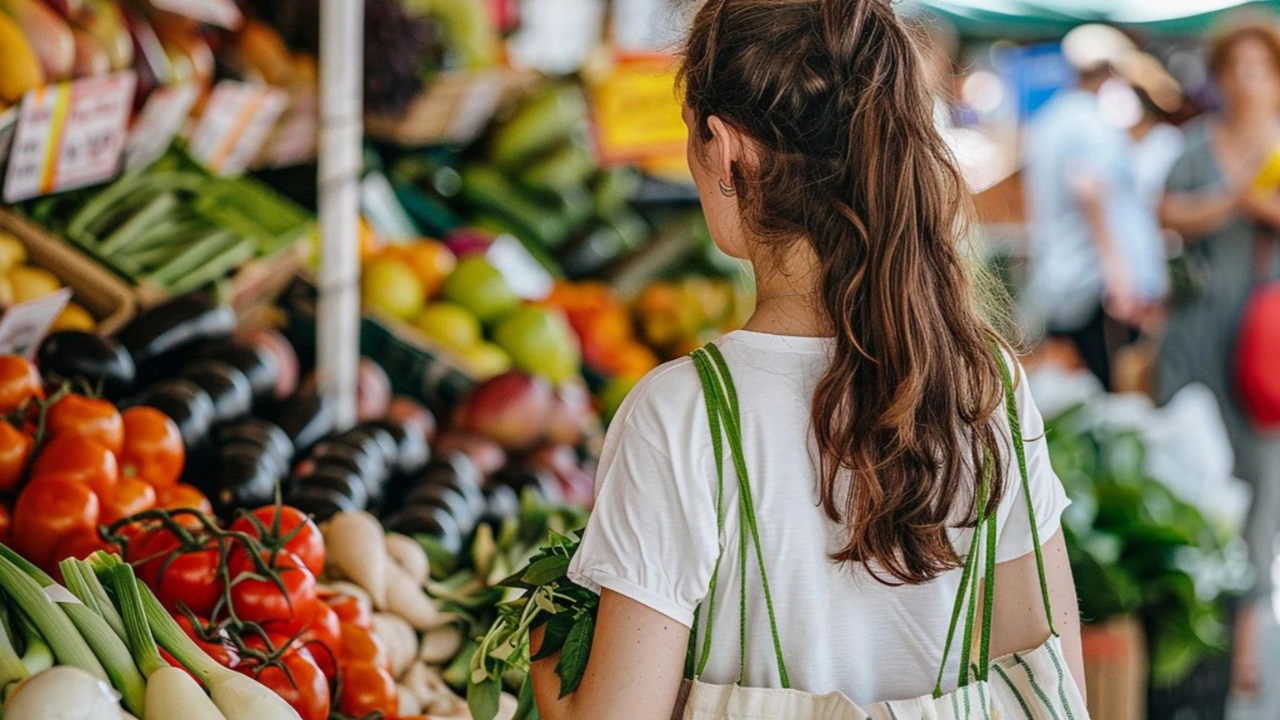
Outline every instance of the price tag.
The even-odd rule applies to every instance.
[[[0,166],[1,168],[9,155],[9,151],[16,127],[18,112],[16,107],[12,107],[0,113]]]
[[[0,353],[20,355],[29,359],[33,356],[40,342],[44,338],[52,324],[68,303],[73,293],[68,287],[55,292],[33,300],[10,307],[0,317]]]
[[[131,70],[117,73],[32,89],[24,96],[11,152],[4,193],[5,202],[11,203],[41,195],[100,182],[112,178],[118,171],[131,111],[136,77]]]
[[[194,82],[180,85],[161,87],[151,94],[130,131],[125,152],[126,159],[125,163],[126,169],[133,169],[149,165],[165,153],[174,138],[182,129],[192,108],[199,96],[199,88]]]
[[[158,9],[165,10],[230,30],[238,30],[243,23],[243,16],[232,0],[151,0],[151,4]]]
[[[537,301],[545,299],[554,288],[554,279],[542,265],[535,259],[518,239],[508,235],[504,235],[497,238],[485,253],[485,259],[502,274],[516,295],[524,299]]]
[[[625,164],[679,160],[684,157],[687,134],[675,88],[675,62],[668,56],[639,56],[621,59],[610,74],[590,87],[590,99],[595,121],[596,142],[602,162],[609,164]]]
[[[191,151],[212,171],[221,175],[235,175],[243,172],[255,157],[285,107],[287,96],[283,90],[263,84],[254,84],[225,80],[215,86],[206,104],[204,113],[190,137]]]

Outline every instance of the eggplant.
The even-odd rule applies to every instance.
[[[203,346],[197,352],[198,357],[224,361],[239,369],[248,379],[255,402],[272,396],[280,370],[278,359],[265,347],[258,345],[252,345],[232,340],[226,340]]]
[[[434,540],[447,552],[455,555],[461,553],[463,546],[463,534],[455,519],[447,513],[437,508],[421,506],[407,507],[386,519],[385,524],[387,530],[411,536],[424,535]]]
[[[315,444],[307,456],[317,464],[331,464],[347,468],[359,478],[371,495],[378,496],[385,480],[385,470],[378,457],[361,447],[329,440]]]
[[[545,503],[558,504],[563,502],[563,494],[558,483],[550,473],[540,468],[522,465],[513,465],[501,469],[491,477],[491,484],[496,485],[506,485],[520,495],[530,487]]]
[[[129,392],[133,386],[136,378],[136,370],[133,359],[127,350],[117,342],[94,334],[80,331],[60,331],[51,334],[41,343],[37,355],[37,363],[46,380],[59,381],[73,381],[82,379],[94,387],[101,386],[106,397],[116,399]]]
[[[269,421],[258,418],[248,417],[220,427],[215,433],[214,444],[219,446],[239,442],[247,442],[265,449],[285,466],[291,464],[293,457],[293,444],[280,427]]]
[[[216,422],[221,423],[246,417],[252,409],[253,396],[251,387],[247,377],[239,369],[224,361],[213,359],[203,359],[191,362],[183,368],[182,377],[190,380],[204,389],[209,395],[214,405]]]
[[[273,502],[280,476],[274,463],[265,450],[242,443],[222,450],[217,454],[216,469],[202,489],[210,500],[217,514],[224,518],[229,517],[236,509],[259,507]]]
[[[341,442],[359,444],[369,449],[376,454],[388,474],[394,471],[398,460],[398,447],[394,438],[389,432],[382,428],[368,424],[362,424],[343,433],[336,439]]]
[[[283,477],[288,474],[289,468],[268,448],[247,440],[236,440],[219,446],[216,451],[217,456],[230,455],[251,454],[259,458],[261,463],[276,477]]]
[[[481,485],[481,475],[475,463],[466,455],[460,452],[450,452],[443,456],[434,458],[425,468],[422,475],[422,482],[454,482],[460,484],[474,485],[478,489]]]
[[[275,419],[276,424],[283,430],[293,444],[295,456],[304,452],[327,435],[332,432],[335,421],[332,405],[321,395],[314,393],[300,393],[287,400],[281,407]]]
[[[447,511],[457,522],[464,535],[469,534],[475,527],[480,515],[475,514],[469,501],[460,491],[455,488],[444,485],[424,485],[412,492],[406,499],[406,506],[423,506],[441,508]]]
[[[235,328],[236,319],[234,311],[230,307],[220,303],[207,293],[195,292],[176,297],[141,313],[119,332],[117,339],[130,353],[138,366],[151,366],[163,359],[198,343],[229,337]]]
[[[340,492],[351,501],[356,508],[362,510],[368,507],[369,495],[364,480],[347,466],[327,461],[318,461],[308,474],[295,478],[293,488],[296,489],[314,486],[331,488]]]
[[[287,504],[299,510],[312,516],[317,522],[323,522],[340,512],[346,512],[357,511],[361,509],[354,504],[350,498],[333,488],[320,485],[307,485],[303,484],[293,489],[285,498]]]
[[[421,433],[407,429],[402,423],[388,419],[367,423],[371,427],[376,427],[384,430],[395,440],[397,448],[394,472],[401,475],[411,476],[420,473],[430,460],[430,449]]]
[[[180,378],[162,381],[154,385],[133,404],[155,407],[170,417],[178,427],[188,449],[195,447],[205,440],[215,417],[215,410],[213,402],[206,391],[192,381]]]

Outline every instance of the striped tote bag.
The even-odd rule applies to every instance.
[[[986,506],[988,467],[978,491],[979,522],[963,570],[943,654],[945,660],[959,631],[962,658],[973,658],[971,643],[977,641],[977,662],[961,664],[958,687],[952,692],[942,693],[943,669],[939,669],[936,690],[928,696],[861,707],[839,692],[814,695],[790,687],[765,567],[743,448],[736,393],[726,361],[713,343],[692,353],[704,390],[717,470],[717,522],[723,532],[724,445],[726,441],[739,489],[741,563],[753,549],[760,572],[760,583],[768,613],[781,688],[750,688],[742,684],[714,685],[698,679],[707,664],[715,615],[714,599],[707,602],[695,617],[686,669],[687,680],[672,720],[1090,720],[1085,704],[1066,665],[1052,615],[1036,520],[1030,498],[1025,456],[1010,369],[1003,353],[993,346],[1000,363],[1013,446],[1027,500],[1044,609],[1052,634],[1040,647],[992,660],[990,654],[996,551],[996,511]],[[971,599],[981,590],[985,599],[980,619]],[[695,658],[700,623],[706,627],[701,656]],[[714,598],[718,561],[708,598]],[[992,579],[982,585],[981,577]]]

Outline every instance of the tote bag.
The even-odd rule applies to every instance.
[[[710,344],[692,354],[704,391],[717,472],[717,525],[724,533],[724,446],[726,438],[739,488],[740,561],[744,567],[754,549],[782,688],[774,689],[745,687],[742,678],[734,685],[715,685],[698,680],[708,661],[715,616],[715,591],[721,558],[716,562],[703,620],[701,606],[695,615],[686,666],[686,680],[672,720],[710,720],[1089,720],[1088,711],[1067,668],[1053,619],[1034,510],[1031,502],[1024,449],[1010,370],[1002,352],[992,344],[1000,363],[1012,440],[1027,501],[1043,604],[1052,634],[1040,647],[991,660],[990,650],[996,557],[996,508],[986,506],[991,464],[984,467],[977,498],[980,518],[963,570],[934,692],[928,696],[859,707],[842,693],[813,694],[791,689],[766,571],[742,442],[738,400],[727,364],[716,345]],[[942,693],[943,672],[958,629],[962,630],[958,688],[949,693]],[[977,597],[982,575],[986,577],[982,618],[976,618],[975,603],[965,601]],[[701,621],[707,628],[700,657],[695,657]],[[968,665],[975,634],[978,642],[977,664]],[[742,624],[740,640],[745,669],[746,627]],[[742,593],[747,591],[744,571]],[[978,572],[981,561],[986,573]]]
[[[1248,417],[1258,430],[1265,432],[1280,430],[1280,282],[1266,280],[1274,257],[1274,246],[1277,240],[1259,233],[1255,241],[1255,268],[1254,288],[1243,311],[1235,348],[1235,375],[1237,396]]]

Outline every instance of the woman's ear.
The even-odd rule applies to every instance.
[[[717,173],[722,184],[726,187],[732,188],[734,180],[733,169],[734,163],[739,162],[742,149],[741,137],[738,132],[726,124],[716,116],[712,115],[708,118],[707,123],[712,135],[711,143],[713,151],[711,158],[713,168]]]

